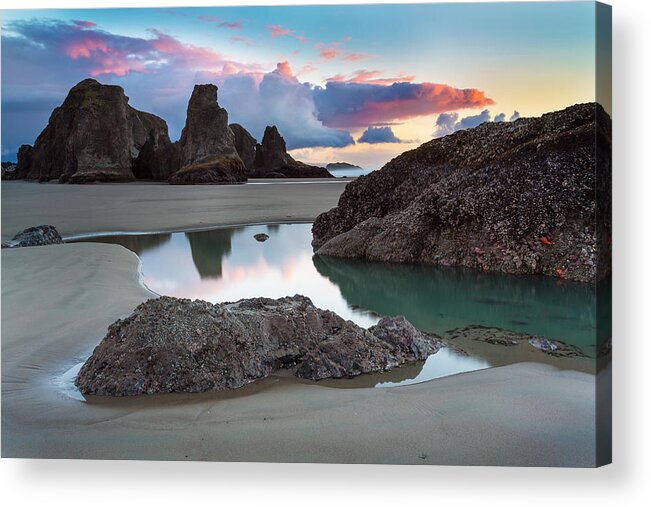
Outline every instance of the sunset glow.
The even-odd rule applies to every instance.
[[[594,5],[588,2],[541,4],[536,3],[467,5],[462,4],[274,7],[10,11],[4,13],[2,31],[2,123],[2,149],[3,160],[14,160],[19,145],[34,142],[54,107],[59,106],[72,86],[88,76],[123,87],[133,106],[162,117],[168,123],[171,138],[178,139],[184,119],[185,109],[193,84],[211,82],[219,86],[219,103],[228,110],[230,121],[242,123],[259,141],[266,125],[276,124],[292,152],[312,163],[330,162],[333,158],[377,168],[397,154],[448,131],[439,126],[454,115],[460,126],[476,117],[509,120],[516,110],[521,116],[534,116],[580,102],[594,101]],[[356,143],[369,128],[381,127],[389,142]],[[397,25],[409,28],[395,31]]]

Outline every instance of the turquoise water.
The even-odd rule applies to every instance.
[[[311,224],[287,224],[234,227],[199,232],[112,236],[87,240],[122,244],[140,256],[145,284],[159,294],[218,302],[261,296],[276,298],[297,293],[310,297],[316,306],[329,309],[365,327],[372,325],[383,315],[403,315],[421,330],[442,334],[448,330],[473,324],[498,327],[563,341],[577,346],[590,356],[595,356],[596,314],[596,294],[593,286],[545,277],[504,275],[465,269],[364,262],[315,256],[311,248]],[[414,377],[398,382],[408,383],[490,366],[485,360],[459,355],[451,348],[433,355]],[[253,236],[262,231],[270,236],[266,242],[257,242]],[[395,385],[390,382],[377,382],[383,385]]]

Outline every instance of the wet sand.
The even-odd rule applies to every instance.
[[[52,183],[43,184],[21,181],[3,181],[1,185],[2,205],[2,241],[6,241],[25,228],[42,224],[54,225],[63,237],[101,232],[137,232],[190,230],[218,226],[258,223],[305,222],[313,221],[318,214],[335,206],[349,179],[332,179],[313,179],[251,180],[247,184],[222,186],[216,185],[176,186],[163,183],[145,183],[141,182],[113,184],[71,185]]]
[[[2,251],[2,457],[11,457],[375,463],[565,466],[595,466],[595,376],[575,371],[561,371],[549,365],[522,363],[448,377],[415,385],[389,388],[335,389],[324,384],[299,382],[285,376],[273,377],[232,393],[79,400],[66,373],[86,359],[113,321],[128,314],[138,303],[154,295],[140,284],[138,256],[121,246],[96,243],[78,243]],[[25,227],[46,223],[54,224],[64,236],[107,231],[143,231],[188,229],[251,222],[309,221],[336,203],[345,182],[284,182],[223,187],[176,187],[152,184],[91,185],[85,186],[2,182],[2,239],[6,239]]]
[[[128,314],[139,302],[153,295],[139,283],[137,256],[121,246],[89,243],[2,250],[2,457],[23,457],[250,461],[570,466],[593,466],[595,462],[595,376],[573,371],[561,371],[546,365],[525,363],[458,375],[410,386],[380,389],[338,389],[275,377],[233,394],[171,395],[132,399],[94,399],[82,402],[71,396],[61,378],[65,372],[88,356],[113,320]]]

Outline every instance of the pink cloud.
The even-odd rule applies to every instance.
[[[242,28],[242,23],[239,21],[232,22],[222,21],[218,26],[218,28],[226,28],[234,30]]]
[[[88,62],[88,73],[92,76],[112,74],[118,76],[124,76],[131,72],[147,73],[155,71],[164,66],[172,65],[176,68],[186,68],[192,70],[219,70],[227,61],[221,54],[211,49],[183,43],[176,38],[154,29],[149,30],[153,37],[147,39],[140,39],[118,36],[90,27],[87,29],[75,30],[64,34],[61,43],[64,54],[72,59]]]
[[[339,49],[330,47],[328,48],[322,48],[319,52],[320,57],[326,60],[331,60],[336,58],[343,53],[343,51]]]
[[[204,15],[196,17],[201,21],[203,21],[208,23],[215,24],[217,28],[238,29],[242,28],[242,22],[238,21],[231,22],[222,20],[222,19],[215,16],[207,15]]]
[[[220,54],[211,49],[183,43],[173,37],[156,30],[150,30],[155,35],[155,39],[150,41],[152,48],[158,51],[164,55],[168,55],[181,60],[185,63],[192,67],[210,68],[223,65],[224,59]]]
[[[349,35],[339,40],[329,43],[319,42],[314,45],[314,47],[319,53],[321,57],[327,60],[331,60],[341,56],[342,60],[351,62],[363,60],[375,57],[376,55],[370,53],[356,52],[345,52],[341,47],[352,39]]]
[[[86,20],[76,20],[72,22],[80,29],[89,28],[91,28],[97,26],[95,22],[90,21]]]
[[[197,18],[198,19],[207,22],[212,23],[216,23],[221,21],[221,19],[217,17],[209,15],[202,15]]]
[[[274,38],[290,35],[291,34],[295,31],[284,27],[280,25],[268,25],[267,27],[270,31],[273,39]]]
[[[291,68],[288,62],[287,61],[283,61],[278,63],[276,68],[273,72],[278,74],[285,78],[293,78],[294,76]]]
[[[342,59],[346,61],[351,61],[351,62],[364,60],[369,59],[375,57],[375,55],[368,53],[347,53]]]
[[[89,70],[89,74],[94,77],[106,74],[112,74],[118,76],[124,76],[131,71],[143,72],[145,68],[144,64],[137,58],[129,58],[129,54],[109,46],[106,41],[100,37],[90,35],[72,42],[64,49],[67,56],[74,60],[81,59],[88,59],[93,61],[93,64]]]
[[[71,59],[86,58],[90,58],[92,53],[95,52],[107,53],[110,51],[106,41],[100,37],[92,36],[89,36],[72,42],[65,48],[65,52]]]
[[[357,83],[385,85],[389,85],[400,82],[412,82],[415,80],[415,76],[402,74],[396,77],[380,77],[384,71],[376,70],[367,70],[363,69],[354,71],[348,79],[344,75],[340,74],[327,78],[326,81],[336,82]]]
[[[326,81],[331,82],[329,81],[336,82],[342,82],[347,80],[343,74],[337,74],[326,79]]]
[[[459,89],[445,84],[397,82],[388,85],[376,82],[361,82],[329,80],[324,88],[316,88],[313,93],[318,112],[318,117],[326,126],[336,128],[348,128],[359,127],[451,111],[470,108],[476,108],[494,104],[493,100],[485,95],[483,91],[476,89]]]
[[[316,71],[317,69],[316,65],[312,62],[310,61],[303,65],[298,72],[297,75],[302,75]]]
[[[229,38],[230,41],[234,43],[240,43],[244,44],[248,46],[252,46],[256,43],[251,39],[247,37],[238,35]]]

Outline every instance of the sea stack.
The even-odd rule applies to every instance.
[[[18,154],[18,166],[12,178],[45,181],[57,179],[61,182],[82,183],[97,181],[133,181],[132,160],[137,157],[144,144],[150,139],[157,143],[160,137],[167,137],[167,125],[162,119],[154,115],[136,110],[128,104],[129,100],[120,86],[104,85],[93,79],[85,79],[72,88],[61,106],[54,109],[47,125],[36,140],[34,146],[22,145]]]
[[[229,125],[230,128],[234,135],[235,142],[234,140],[235,147],[246,168],[247,172],[248,173],[252,172],[254,167],[256,147],[257,143],[256,139],[242,126],[236,123],[234,123]]]
[[[246,181],[246,169],[235,148],[235,137],[228,125],[228,114],[226,110],[220,107],[217,101],[217,86],[210,84],[195,85],[188,105],[186,122],[179,143],[181,168],[170,177],[169,182],[175,184],[214,184],[237,183]]]
[[[179,170],[180,164],[179,142],[171,142],[166,132],[156,138],[150,138],[143,146],[138,156],[133,162],[132,169],[135,177],[139,179],[150,179],[160,181],[166,181],[174,173]]]
[[[593,282],[608,275],[611,228],[610,174],[611,119],[599,104],[585,103],[535,118],[524,118],[513,122],[489,123],[430,141],[393,159],[380,170],[359,178],[348,185],[335,208],[318,216],[313,226],[313,246],[319,255],[366,259],[375,261],[408,262],[467,267],[518,274],[542,274],[584,282]]]
[[[250,177],[263,178],[283,177],[296,178],[329,178],[334,177],[323,167],[312,166],[295,160],[288,154],[285,141],[279,132],[276,126],[266,126],[263,138],[262,143],[257,145],[253,170],[250,174]]]

